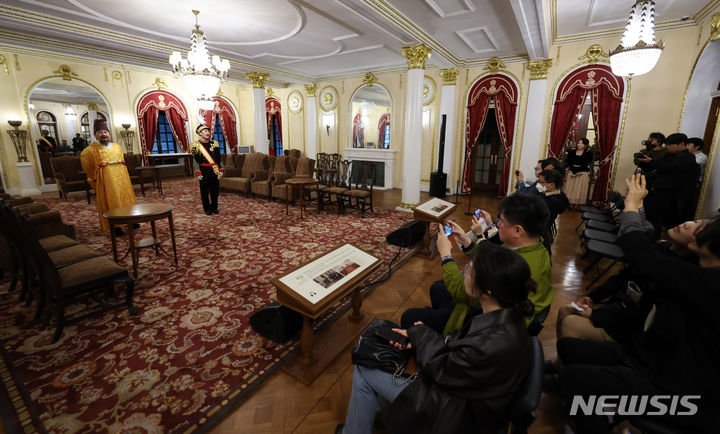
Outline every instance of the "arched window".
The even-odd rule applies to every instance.
[[[174,138],[172,130],[167,118],[165,111],[159,111],[158,113],[156,134],[155,135],[155,139],[152,150],[152,154],[161,154],[176,153],[178,152],[177,143]]]
[[[45,130],[49,131],[49,136],[53,138],[56,143],[60,143],[57,124],[56,118],[51,112],[47,111],[39,111],[36,116],[38,126],[41,133]]]
[[[225,154],[228,152],[226,146],[226,142],[221,123],[218,115],[216,113],[215,120],[215,126],[213,136],[213,140],[218,143],[221,154]]]
[[[378,148],[385,149],[389,149],[390,143],[390,113],[384,113],[380,118],[378,125],[379,136],[378,139]]]
[[[86,111],[81,117],[81,135],[88,143],[92,142],[92,138],[91,138],[93,134],[92,127],[89,122],[89,115]],[[97,117],[107,122],[107,115],[102,112],[98,111],[97,113]]]

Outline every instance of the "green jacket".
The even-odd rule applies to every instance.
[[[531,316],[525,317],[526,326],[531,323],[535,315],[551,304],[554,294],[551,284],[551,261],[549,255],[541,241],[533,245],[514,250],[526,260],[530,268],[532,278],[536,283],[537,287],[536,291],[529,294],[528,299],[535,305],[535,313]],[[479,300],[468,295],[465,289],[464,278],[456,262],[450,261],[442,265],[442,274],[443,280],[449,292],[457,302],[445,326],[444,333],[450,333],[462,327],[468,311],[468,307],[477,308],[481,307]],[[477,245],[465,252],[468,256],[473,257]]]

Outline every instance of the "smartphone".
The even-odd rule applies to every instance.
[[[573,301],[572,303],[571,301],[571,307],[572,307],[578,311],[581,312],[583,312],[585,309],[576,304],[577,303]]]
[[[451,225],[443,225],[443,230],[446,237],[448,237],[452,235],[453,233],[453,229]]]
[[[388,326],[384,326],[375,331],[377,335],[386,339],[400,344],[406,347],[409,342],[409,339],[401,334],[396,332],[392,330],[392,327]]]
[[[474,215],[477,219],[481,219],[482,214],[482,210],[481,209],[477,209],[474,211]]]

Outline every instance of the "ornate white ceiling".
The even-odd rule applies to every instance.
[[[172,50],[187,51],[194,19],[191,9],[200,9],[200,25],[207,37],[210,52],[231,59],[231,78],[243,79],[246,71],[268,72],[273,82],[311,82],[319,78],[406,67],[406,60],[400,55],[402,46],[422,42],[434,49],[429,64],[438,67],[465,67],[478,65],[495,56],[511,61],[548,58],[550,43],[576,35],[622,27],[634,0],[216,0],[202,2],[198,0],[112,0],[6,0],[0,7],[0,43],[143,66],[168,69],[167,58]],[[694,17],[708,7],[707,0],[658,0],[658,21],[679,19],[683,15]]]

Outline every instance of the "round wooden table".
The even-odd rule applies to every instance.
[[[172,215],[173,205],[160,203],[152,203],[148,204],[139,204],[123,207],[115,208],[103,214],[109,221],[114,261],[118,262],[115,228],[117,226],[127,225],[129,240],[129,252],[131,255],[133,266],[133,276],[137,279],[138,250],[147,247],[153,247],[157,256],[159,256],[159,248],[162,249],[160,242],[157,238],[157,234],[155,225],[155,221],[166,218],[168,219],[175,264],[178,264],[174,227]],[[140,240],[135,244],[133,224],[145,223],[143,222],[151,222],[153,239]]]
[[[287,201],[286,208],[286,215],[289,215],[289,207],[292,189],[296,186],[299,188],[299,203],[301,211],[301,218],[303,218],[304,208],[304,198],[303,189],[307,186],[314,185],[318,185],[318,180],[310,177],[299,177],[297,178],[291,178],[286,180],[284,183],[288,185],[288,189],[286,191],[287,196],[286,197]]]

